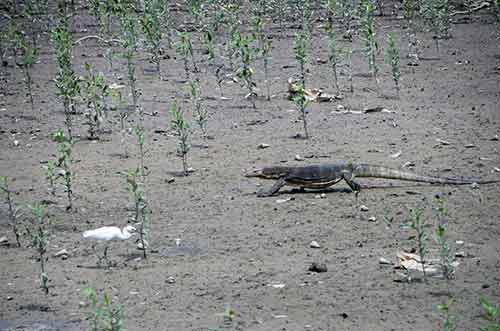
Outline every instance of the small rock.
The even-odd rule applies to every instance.
[[[7,301],[9,301],[13,300],[13,297],[11,296],[7,296]]]
[[[368,221],[371,222],[376,222],[377,220],[378,219],[374,216],[372,216],[368,218]]]
[[[365,212],[369,210],[369,208],[367,206],[363,205],[360,206],[360,211],[361,211]]]
[[[327,198],[326,197],[326,195],[327,194],[324,193],[320,194],[320,198],[323,199]]]
[[[379,264],[386,265],[391,265],[392,263],[388,260],[382,257],[380,258],[379,259]]]
[[[455,244],[458,245],[464,245],[464,241],[460,240],[456,240]]]
[[[479,184],[477,183],[472,183],[471,186],[472,189],[479,189]]]
[[[455,257],[464,258],[466,257],[466,255],[465,251],[458,251],[455,253]]]
[[[498,135],[496,135],[492,137],[491,140],[492,141],[498,141],[500,139]]]
[[[473,144],[467,144],[463,147],[468,148],[474,148],[477,147]]]
[[[298,161],[304,161],[304,158],[297,154],[296,156],[295,154],[295,160]]]
[[[312,272],[322,273],[323,272],[327,272],[328,269],[327,268],[326,264],[321,263],[313,262],[309,268],[308,270]]]
[[[7,245],[8,243],[8,238],[6,236],[2,236],[1,238],[0,236],[0,245]]]
[[[337,105],[336,109],[337,111],[341,111],[345,109],[346,108],[342,105],[341,104]]]
[[[270,147],[270,145],[265,143],[261,143],[256,147],[259,149],[264,149]]]
[[[82,308],[86,307],[87,305],[87,303],[83,301],[80,301],[79,303],[79,307]]]
[[[175,182],[175,178],[173,177],[169,177],[171,178],[165,179],[166,184],[167,183],[171,183]]]
[[[57,257],[62,257],[60,258],[65,259],[69,256],[69,252],[65,249],[63,249],[57,252],[52,256]]]
[[[290,197],[283,199],[277,199],[276,202],[278,204],[284,203],[289,201],[293,199]]]
[[[310,246],[312,248],[321,248],[320,244],[316,241],[312,240],[314,241],[311,241]]]
[[[14,146],[18,147],[17,146],[19,145],[19,141],[18,140],[14,140],[13,142]]]
[[[166,283],[173,284],[176,282],[175,278],[171,276],[170,276],[166,279]]]

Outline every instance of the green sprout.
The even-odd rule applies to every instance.
[[[89,139],[99,139],[100,128],[100,124],[103,120],[104,111],[106,110],[105,97],[109,95],[109,86],[106,82],[103,72],[95,72],[89,63],[85,63],[86,76],[83,79],[83,87],[82,89],[85,101],[87,102],[88,108],[87,116],[89,128]]]
[[[486,319],[488,320],[489,324],[480,328],[481,331],[500,331],[500,307],[491,303],[486,299],[482,296],[479,300],[482,307],[483,307],[485,314]]]
[[[236,73],[239,78],[243,80],[246,87],[248,91],[246,98],[250,99],[252,103],[252,106],[255,110],[256,106],[255,101],[256,94],[254,90],[256,86],[256,84],[253,79],[254,72],[251,66],[253,62],[254,56],[254,50],[250,44],[253,40],[251,37],[244,37],[240,35],[238,45],[238,53],[240,60],[240,66]]]
[[[327,30],[329,41],[329,62],[332,68],[333,80],[333,84],[335,88],[337,95],[341,94],[339,85],[338,80],[338,67],[342,59],[342,48],[338,47],[337,38],[333,26],[328,26]]]
[[[71,36],[69,31],[65,25],[61,25],[52,31],[51,36],[52,42],[56,51],[56,56],[59,67],[59,70],[55,80],[56,86],[58,90],[58,95],[62,98],[65,116],[65,123],[69,138],[72,139],[72,125],[71,114],[75,114],[76,99],[80,92],[79,81],[74,71],[72,64],[72,49]]]
[[[92,287],[88,287],[83,290],[85,298],[90,301],[90,305],[93,311],[86,313],[86,319],[90,321],[92,331],[119,331],[123,330],[123,308],[120,306],[116,307],[112,307],[110,299],[106,293],[103,294],[102,302],[99,302],[96,290]]]
[[[187,155],[191,147],[191,134],[190,127],[187,121],[185,120],[183,111],[178,108],[176,103],[174,102],[171,107],[170,110],[173,117],[171,124],[178,138],[177,151],[177,155],[182,158],[183,170],[184,175],[188,177],[189,173]]]
[[[428,225],[423,218],[423,209],[415,208],[417,209],[410,209],[410,221],[409,225],[416,233],[416,240],[417,250],[419,254],[424,279],[426,282],[426,275],[425,266],[426,258],[428,250],[427,243],[428,245]]]
[[[19,229],[19,223],[18,221],[21,215],[21,209],[16,206],[13,201],[12,196],[13,191],[10,190],[7,177],[0,176],[0,192],[3,192],[5,195],[5,201],[8,207],[8,216],[9,222],[12,228],[13,233],[15,237],[18,247],[21,247],[20,237],[21,235]]]
[[[304,137],[308,140],[309,136],[307,124],[307,105],[309,104],[309,100],[306,97],[305,90],[303,86],[304,85],[299,85],[296,92],[293,97],[293,101],[299,109],[303,123],[304,133]]]
[[[439,55],[439,45],[439,40],[445,38],[449,37],[450,23],[449,0],[422,0],[422,16],[427,30],[433,33],[433,38],[435,41],[436,50]]]
[[[184,68],[187,80],[189,78],[189,61],[191,60],[193,67],[194,71],[198,73],[198,70],[195,58],[191,41],[191,35],[187,32],[179,32],[178,34],[179,40],[177,44],[177,50],[178,54],[182,57],[184,64]]]
[[[34,231],[30,231],[31,236],[33,245],[36,249],[39,255],[40,267],[40,278],[41,288],[44,290],[45,294],[49,294],[49,287],[48,285],[49,279],[45,269],[45,262],[47,258],[45,256],[48,244],[49,236],[47,228],[48,224],[47,215],[47,207],[42,204],[36,204],[28,206],[31,211],[34,218],[32,225]]]
[[[374,8],[373,3],[369,0],[362,0],[360,4],[361,28],[361,33],[365,48],[363,50],[366,57],[368,61],[369,68],[379,90],[378,72],[379,70],[376,60],[376,56],[378,52],[378,43],[375,37],[375,29],[373,17],[374,13]]]
[[[450,314],[450,308],[455,302],[454,298],[449,298],[447,302],[442,304],[437,305],[438,310],[442,313],[443,317],[443,321],[442,330],[445,331],[455,331],[457,328],[456,317]]]
[[[136,86],[137,79],[135,74],[136,68],[135,59],[137,51],[137,46],[138,32],[136,26],[136,21],[135,16],[132,12],[132,9],[125,9],[125,11],[122,15],[121,19],[122,35],[122,45],[125,50],[124,55],[127,61],[127,75],[130,89],[133,101],[134,110],[137,110],[139,105],[138,104],[139,92]],[[142,112],[140,109],[141,117],[142,119]]]
[[[149,214],[151,214],[142,184],[138,182],[137,177],[139,174],[139,169],[128,171],[126,180],[127,182],[128,190],[132,195],[134,202],[134,211],[130,218],[131,222],[140,226],[138,230],[140,247],[143,251],[143,257],[147,259],[147,248],[150,247],[150,241],[151,227]]]
[[[308,52],[308,47],[307,38],[304,33],[295,33],[293,41],[293,46],[295,57],[299,64],[300,68],[300,83],[305,90],[305,63],[307,62]]]
[[[193,104],[193,115],[195,120],[199,127],[202,132],[203,137],[207,137],[207,130],[206,126],[208,121],[208,113],[207,109],[203,106],[202,101],[201,88],[199,80],[197,79],[191,81],[189,86],[190,88],[191,99]]]
[[[140,20],[146,41],[148,51],[151,55],[151,61],[156,64],[156,69],[158,73],[158,76],[161,80],[161,73],[160,62],[162,50],[161,49],[161,41],[162,37],[161,24],[161,16],[163,15],[163,11],[159,0],[150,0],[146,1],[145,8],[143,15]]]
[[[18,59],[17,65],[22,68],[25,74],[26,86],[27,88],[32,111],[34,111],[34,105],[32,87],[32,75],[31,73],[33,65],[36,63],[38,56],[38,52],[35,45],[30,43],[25,37],[22,33],[16,33],[15,36],[18,49],[21,55]]]
[[[389,33],[387,38],[387,42],[388,46],[386,54],[386,61],[390,64],[392,71],[392,75],[396,90],[398,99],[400,96],[400,91],[399,80],[401,75],[400,68],[400,58],[399,50],[396,45],[395,37],[393,33]]]
[[[56,186],[55,186],[58,175],[56,171],[56,165],[54,161],[53,160],[49,160],[48,162],[47,160],[47,165],[43,167],[45,171],[45,176],[49,184],[50,191],[49,189],[49,191],[52,196],[55,196],[56,190]]]
[[[51,134],[51,137],[54,142],[58,143],[58,155],[56,163],[56,166],[60,169],[60,173],[64,180],[64,184],[66,189],[68,203],[67,210],[71,210],[73,205],[72,206],[73,196],[73,179],[74,175],[72,171],[72,165],[73,161],[72,154],[74,142],[71,138],[67,137],[61,129],[59,129]]]

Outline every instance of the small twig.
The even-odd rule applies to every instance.
[[[464,14],[468,14],[475,11],[478,11],[486,7],[488,7],[491,5],[487,2],[484,2],[479,5],[473,8],[471,8],[468,10],[462,11],[458,11],[450,13],[450,16],[452,16]]]
[[[104,43],[109,44],[113,42],[119,43],[123,43],[123,41],[119,39],[111,39],[107,40],[99,36],[95,35],[88,35],[90,36],[85,36],[77,40],[73,43],[75,45],[80,43],[88,39],[97,39],[104,42]]]

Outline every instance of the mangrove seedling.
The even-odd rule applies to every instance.
[[[422,3],[423,20],[427,30],[433,33],[433,38],[435,41],[436,50],[438,54],[440,53],[439,46],[439,40],[445,38],[449,38],[450,23],[449,0],[423,0]]]
[[[139,109],[138,105],[139,92],[136,86],[136,81],[137,81],[135,72],[136,70],[135,58],[137,50],[137,46],[138,32],[136,26],[136,20],[131,8],[127,8],[124,13],[122,13],[121,21],[122,35],[122,45],[125,50],[124,55],[127,61],[127,75],[134,108],[135,112]],[[142,110],[139,110],[142,121]]]
[[[392,72],[392,76],[395,86],[397,94],[398,100],[400,96],[399,80],[401,75],[400,68],[400,56],[398,47],[396,46],[395,37],[393,33],[389,33],[387,39],[387,43],[388,47],[386,53],[386,60],[388,64],[390,64]]]
[[[122,306],[112,307],[111,302],[107,294],[104,292],[102,300],[100,303],[95,289],[91,287],[83,289],[85,299],[90,301],[90,307],[92,310],[86,313],[86,319],[90,322],[92,331],[119,331],[123,329],[123,310]]]
[[[176,48],[179,55],[183,59],[186,78],[189,79],[189,61],[191,60],[193,66],[194,72],[198,72],[198,71],[191,41],[191,35],[187,32],[179,32],[178,34],[179,40]]]
[[[189,173],[187,156],[191,146],[191,134],[190,127],[187,121],[185,120],[183,111],[176,106],[178,105],[174,102],[171,107],[170,111],[173,117],[171,124],[172,128],[175,132],[177,136],[178,141],[177,148],[177,155],[182,158],[183,170],[183,174],[188,177]]]
[[[271,99],[270,89],[269,68],[269,63],[271,59],[272,41],[269,39],[264,39],[262,45],[261,52],[262,60],[263,58],[264,75],[266,86],[266,100],[270,101]]]
[[[36,249],[39,256],[40,268],[40,280],[41,288],[44,290],[45,294],[49,294],[49,285],[48,287],[49,278],[46,272],[45,267],[45,262],[47,261],[47,257],[45,256],[49,238],[48,232],[47,207],[42,204],[35,204],[28,206],[31,211],[34,218],[32,225],[32,229],[29,231],[31,235],[33,247]]]
[[[202,132],[203,137],[206,138],[207,134],[207,130],[206,126],[208,121],[208,113],[207,109],[203,105],[202,101],[201,88],[200,83],[198,79],[195,79],[190,82],[190,93],[193,106],[193,115],[195,120],[199,127]]]
[[[136,179],[139,174],[139,169],[128,171],[126,180],[128,191],[131,193],[134,205],[134,210],[130,217],[131,222],[138,226],[139,242],[139,246],[143,251],[143,257],[147,259],[147,249],[150,244],[151,225],[150,222],[150,212],[142,184]]]
[[[15,35],[18,39],[16,44],[18,45],[20,54],[17,65],[22,68],[25,74],[26,88],[27,88],[32,111],[34,111],[34,105],[32,87],[32,77],[31,73],[33,65],[35,64],[38,56],[38,52],[35,46],[30,43],[22,33],[16,33]]]
[[[57,158],[56,165],[59,169],[59,173],[60,173],[64,180],[64,185],[66,189],[68,203],[67,210],[72,210],[73,192],[73,179],[74,175],[72,172],[72,165],[73,161],[72,157],[72,153],[74,142],[71,138],[67,137],[61,129],[59,129],[51,134],[51,137],[54,142],[58,143],[58,154]]]
[[[205,49],[207,53],[207,59],[209,63],[209,66],[214,67],[213,71],[222,97],[223,95],[222,85],[224,78],[222,74],[223,64],[221,63],[217,63],[216,45],[215,36],[215,32],[208,29],[204,29],[202,36],[202,45]]]
[[[306,85],[305,82],[305,64],[307,60],[308,52],[308,47],[307,38],[304,33],[295,33],[293,41],[293,46],[295,57],[299,64],[300,68],[300,82],[304,90]]]
[[[368,65],[372,75],[375,81],[377,88],[380,92],[378,77],[378,73],[379,69],[376,60],[376,56],[378,52],[378,43],[375,36],[375,29],[373,17],[374,13],[374,6],[371,0],[362,0],[360,4],[361,28],[361,33],[364,44],[364,54],[368,61]]]
[[[256,94],[254,90],[257,84],[253,80],[253,75],[254,71],[251,67],[253,61],[254,55],[254,50],[251,46],[252,38],[240,36],[238,44],[238,53],[240,60],[240,66],[236,73],[239,78],[243,81],[249,93],[245,97],[252,101],[252,108],[256,108],[255,100]]]
[[[298,108],[300,112],[302,121],[303,121],[304,135],[305,139],[308,139],[309,137],[308,129],[307,124],[307,105],[309,104],[309,100],[306,97],[304,86],[299,84],[299,85],[295,94],[292,99],[295,104]]]
[[[65,123],[69,139],[73,139],[72,130],[72,122],[71,115],[75,113],[76,99],[80,92],[80,88],[79,81],[74,71],[72,63],[72,45],[70,32],[65,25],[61,25],[52,31],[51,36],[52,42],[56,52],[56,56],[59,67],[58,73],[55,80],[56,86],[58,90],[58,95],[62,98],[65,116]]]
[[[435,233],[435,240],[438,245],[439,249],[439,262],[443,275],[444,279],[448,281],[454,278],[455,274],[456,265],[455,264],[455,257],[447,237],[447,229],[448,223],[447,221],[448,211],[443,200],[437,198],[435,210],[437,217],[437,223]]]
[[[161,5],[159,0],[150,0],[145,3],[145,10],[143,14],[140,19],[141,24],[144,34],[148,51],[151,55],[151,61],[155,64],[159,79],[161,79],[160,61],[162,52],[161,47],[162,32],[161,29],[161,20],[162,10]]]
[[[139,157],[140,163],[139,165],[140,169],[140,173],[143,177],[147,174],[145,173],[144,158],[145,154],[144,147],[145,142],[144,133],[144,128],[140,125],[136,125],[133,130],[135,135],[136,135],[138,147],[139,147]]]
[[[329,55],[328,59],[332,69],[333,83],[337,95],[341,94],[339,85],[338,80],[338,67],[340,64],[342,57],[342,49],[338,46],[337,39],[333,26],[327,26],[327,30],[329,42]]]
[[[450,311],[451,307],[455,302],[454,297],[449,297],[446,303],[440,304],[437,306],[438,310],[442,315],[442,330],[445,331],[454,331],[458,328],[457,327],[456,317],[452,315]]]
[[[45,177],[49,184],[49,191],[52,196],[55,196],[56,192],[56,181],[58,176],[55,162],[52,160],[48,160],[46,166],[42,166],[45,171]]]
[[[85,63],[86,76],[83,79],[83,95],[88,107],[86,115],[88,121],[87,123],[89,127],[88,134],[89,132],[89,139],[99,139],[99,135],[101,130],[100,125],[103,121],[103,115],[106,110],[105,97],[109,95],[109,86],[106,82],[103,72],[95,72],[89,63]]]
[[[418,208],[410,209],[410,220],[409,224],[410,228],[414,230],[416,235],[415,234],[416,245],[417,251],[420,257],[420,261],[423,274],[424,281],[427,281],[426,275],[425,266],[428,249],[428,225],[423,217],[423,209]]]
[[[21,246],[20,238],[21,234],[19,230],[19,219],[22,213],[20,208],[15,205],[13,201],[12,196],[13,191],[10,190],[7,177],[0,176],[0,192],[3,192],[5,195],[5,201],[8,207],[8,216],[9,222],[12,228],[13,233],[15,237],[18,247],[22,247]]]
[[[486,298],[482,297],[480,297],[479,301],[485,313],[485,318],[488,320],[489,324],[480,328],[483,331],[500,331],[500,308],[498,304],[496,305],[489,302]]]

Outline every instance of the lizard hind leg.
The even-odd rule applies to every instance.
[[[361,185],[358,183],[354,181],[354,175],[350,174],[345,174],[344,173],[343,178],[348,185],[355,194],[357,198],[361,190]]]
[[[284,178],[279,178],[269,190],[261,190],[257,193],[257,197],[269,197],[275,195],[286,183],[286,179]]]

